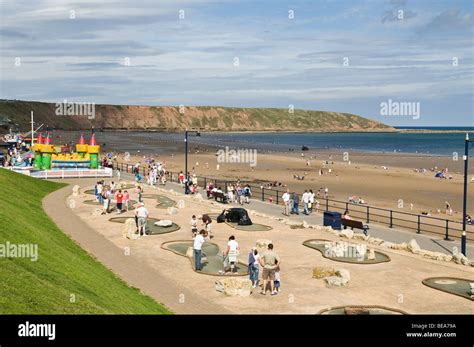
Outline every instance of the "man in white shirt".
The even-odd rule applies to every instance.
[[[230,263],[230,271],[233,272],[236,270],[235,264],[237,263],[238,250],[239,252],[240,248],[237,241],[235,241],[235,237],[233,235],[229,237],[229,242],[228,240],[227,248],[224,254],[224,269],[227,270]]]
[[[104,203],[103,202],[102,194],[103,188],[103,186],[101,182],[98,182],[97,187],[97,197],[100,204]]]
[[[195,237],[194,242],[193,248],[194,250],[195,266],[195,270],[197,271],[201,271],[202,269],[201,257],[202,253],[202,246],[205,241],[204,235],[206,231],[202,230],[201,230],[199,234]]]
[[[146,234],[146,227],[148,215],[148,211],[145,207],[143,203],[139,203],[135,211],[135,215],[137,219],[137,224],[139,232],[139,235],[142,235],[142,230],[143,232],[143,236],[147,235]]]
[[[289,188],[282,196],[282,197],[284,204],[284,209],[283,214],[287,216],[289,216],[290,210],[290,195]]]

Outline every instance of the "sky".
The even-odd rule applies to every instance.
[[[54,102],[87,102],[99,104],[228,106],[235,107],[268,107],[306,109],[353,113],[392,125],[421,126],[474,126],[474,21],[472,0],[317,0],[310,1],[250,0],[100,0],[0,0],[0,98]],[[420,115],[381,112],[381,105],[390,101],[394,104],[403,102],[419,105]]]

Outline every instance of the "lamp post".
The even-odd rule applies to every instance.
[[[466,133],[465,140],[465,153],[463,157],[464,163],[464,178],[463,201],[463,222],[462,224],[463,228],[461,240],[461,250],[462,254],[466,256],[466,243],[467,239],[466,235],[466,231],[467,201],[467,190],[468,170],[468,166],[469,146],[470,142],[474,142],[474,141],[469,139],[469,135],[470,134]]]
[[[200,137],[200,132],[198,131],[191,131],[185,130],[185,140],[184,138],[185,144],[185,192],[183,193],[188,194],[190,193],[189,186],[188,166],[188,134],[194,134],[198,137]]]

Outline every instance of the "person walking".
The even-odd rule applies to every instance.
[[[137,190],[137,192],[138,202],[141,203],[143,202],[142,199],[143,190],[140,185],[139,187],[138,185]]]
[[[205,214],[203,214],[201,219],[204,226],[204,229],[209,238],[213,238],[213,236],[211,234],[212,224],[212,220],[209,215]]]
[[[143,203],[139,203],[135,211],[135,215],[137,218],[139,236],[146,236],[146,231],[147,219],[149,214]]]
[[[127,190],[124,191],[124,196],[125,208],[127,212],[129,211],[130,197],[130,196]]]
[[[297,193],[295,192],[293,192],[292,195],[292,200],[293,202],[291,214],[294,214],[299,215],[299,197]]]
[[[116,208],[118,213],[120,213],[122,212],[122,208],[124,196],[122,193],[121,189],[119,189],[115,195],[116,201]]]
[[[284,205],[284,208],[283,213],[285,216],[289,216],[290,212],[290,192],[288,188],[287,190],[282,196],[283,201]]]
[[[204,236],[206,231],[202,230],[201,230],[199,234],[195,237],[193,245],[194,256],[195,268],[196,271],[202,271],[201,254],[202,256],[202,245],[204,244],[205,240]]]
[[[261,294],[266,296],[267,286],[268,281],[270,284],[271,295],[276,295],[277,293],[274,287],[275,274],[275,270],[281,263],[279,256],[273,250],[273,244],[270,243],[267,250],[259,259],[260,264],[263,268],[262,278],[263,280],[263,286]]]
[[[248,259],[249,273],[249,279],[250,279],[252,283],[252,287],[255,288],[258,286],[259,278],[258,280],[259,274],[259,256],[258,251],[255,246],[250,251]]]

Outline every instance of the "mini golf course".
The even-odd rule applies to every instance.
[[[243,231],[247,231],[251,232],[258,231],[268,231],[274,229],[271,227],[266,225],[255,223],[251,225],[238,225],[238,223],[225,222],[225,224],[226,224],[235,229]],[[219,214],[211,213],[213,214],[208,214],[208,215],[212,220],[217,221],[217,216],[218,218]]]
[[[351,306],[338,306],[322,310],[317,314],[324,315],[406,315],[407,313],[401,310],[386,307],[377,305],[355,305]]]
[[[348,244],[348,249],[347,256],[335,257],[327,256],[325,246],[328,243],[332,243],[332,241],[326,240],[313,239],[302,242],[304,246],[320,251],[325,258],[340,262],[350,263],[355,264],[374,264],[386,262],[390,262],[390,257],[382,252],[375,251],[375,259],[368,259],[368,251],[363,258],[358,256],[355,256],[357,253],[355,246]]]
[[[146,234],[149,235],[156,235],[170,233],[176,231],[180,229],[180,226],[175,223],[171,223],[173,224],[169,226],[158,226],[153,223],[160,221],[158,220],[160,219],[152,218],[148,218],[147,221],[146,230]],[[114,217],[109,219],[110,222],[123,223],[125,223],[126,220],[130,218],[135,218],[133,217]]]
[[[155,194],[145,194],[141,197],[152,199],[156,199],[158,203],[158,205],[156,205],[156,208],[165,209],[171,207],[175,207],[177,202],[163,195]]]
[[[202,257],[203,269],[197,273],[218,276],[241,276],[248,275],[248,266],[239,262],[236,267],[237,271],[231,274],[231,272],[227,275],[223,273],[223,258],[222,253],[219,249],[218,245],[209,242],[205,242],[202,247]],[[188,248],[193,247],[193,241],[170,241],[162,244],[162,248],[170,251],[181,256],[187,257]],[[192,269],[195,271],[194,257],[190,258]]]
[[[433,278],[428,278],[422,281],[423,284],[431,288],[455,295],[460,296],[469,300],[474,301],[474,298],[471,297],[471,290],[470,283],[474,283],[474,280],[470,280],[457,278],[447,277],[431,277]]]

